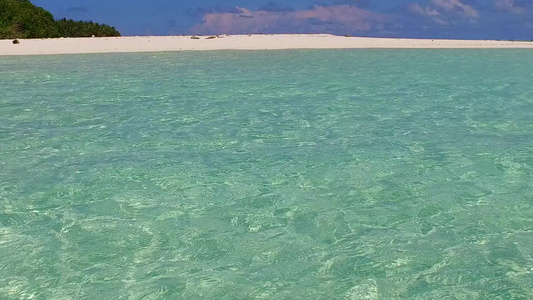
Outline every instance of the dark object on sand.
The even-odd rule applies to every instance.
[[[348,35],[344,35],[344,37],[353,37],[351,35],[347,34]]]
[[[16,39],[11,42],[14,44],[20,44],[20,41],[17,39]]]
[[[191,39],[200,39],[200,38],[196,36],[192,36]]]
[[[214,39],[217,37],[215,36],[210,36],[205,39]]]

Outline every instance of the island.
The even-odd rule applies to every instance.
[[[0,39],[36,39],[49,38],[72,37],[106,37],[121,36],[120,32],[113,27],[105,24],[100,24],[89,21],[77,21],[69,19],[64,19],[56,20],[50,12],[40,7],[36,6],[28,0],[0,0]]]
[[[55,20],[51,13],[25,0],[0,0],[0,56],[23,55],[41,55],[105,53],[152,52],[218,50],[277,50],[300,49],[372,49],[376,48],[395,49],[468,49],[472,48],[501,49],[533,49],[533,42],[519,41],[427,39],[385,38],[359,37],[346,35],[316,34],[248,34],[228,35],[224,34],[201,36],[196,35],[168,36],[123,36],[113,27],[103,24],[63,19]]]

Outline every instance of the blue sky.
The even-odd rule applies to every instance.
[[[281,1],[259,0],[237,0],[233,1],[213,0],[180,1],[174,0],[68,0],[33,0],[32,2],[52,12],[56,18],[71,18],[77,20],[90,20],[115,26],[123,35],[213,34],[260,33],[321,33],[348,34],[362,36],[431,38],[506,39],[533,40],[533,0],[289,0]]]

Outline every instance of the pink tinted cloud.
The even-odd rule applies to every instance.
[[[238,8],[241,14],[229,13],[214,13],[206,14],[203,18],[203,22],[191,28],[191,33],[202,34],[228,33],[226,34],[247,33],[276,32],[298,33],[299,32],[345,32],[349,33],[356,32],[364,32],[382,29],[388,21],[388,17],[382,14],[374,13],[348,5],[337,5],[335,6],[317,6],[308,10],[283,12],[256,11],[252,11],[245,8]]]

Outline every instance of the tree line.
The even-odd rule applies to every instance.
[[[33,4],[28,0],[0,0],[0,39],[35,38],[81,37],[89,37],[94,36],[98,37],[111,36],[120,36],[120,33],[113,27],[107,25],[90,22],[69,20],[65,19],[55,20],[52,14],[46,10]]]

